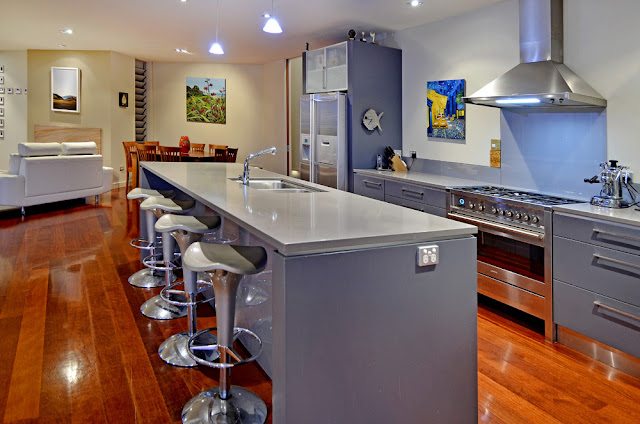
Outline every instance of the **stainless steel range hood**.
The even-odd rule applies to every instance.
[[[607,101],[596,91],[563,63],[563,0],[519,0],[520,46],[520,64],[510,70],[470,96],[462,98],[467,103],[504,108],[551,108],[564,106],[585,107],[606,107]]]

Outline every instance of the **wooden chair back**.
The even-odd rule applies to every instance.
[[[138,162],[147,161],[156,161],[156,145],[149,145],[139,144],[135,147],[137,147],[137,156]]]
[[[204,153],[205,144],[203,142],[202,144],[196,143],[191,143],[190,145],[190,149],[195,152],[199,152]]]
[[[162,162],[180,162],[182,158],[181,155],[181,148],[177,147],[159,146],[160,158]]]
[[[237,158],[238,148],[231,148],[227,149],[227,156],[226,161],[229,162],[235,163]]]
[[[129,141],[127,142],[123,142],[123,146],[125,153],[126,169],[126,190],[128,193],[129,183],[129,174],[132,173],[135,177],[136,173],[134,171],[134,166],[137,166],[137,151],[136,147],[137,143],[136,141]],[[136,181],[133,181],[132,185],[136,185]]]
[[[214,149],[214,161],[217,162],[226,162],[227,160],[227,149],[221,148],[218,148]]]
[[[160,143],[159,141],[144,141],[143,144],[147,146],[155,146],[156,148],[156,154],[159,154],[158,147]]]
[[[210,155],[214,154],[216,148],[217,149],[226,149],[229,147],[226,145],[221,145],[209,144],[209,153]]]

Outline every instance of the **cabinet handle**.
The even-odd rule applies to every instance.
[[[611,232],[598,229],[593,229],[593,233],[611,236],[619,238],[628,239],[633,241],[640,242],[640,238],[635,237],[626,235],[619,234]]]
[[[412,194],[418,195],[422,197],[424,194],[425,193],[421,192],[404,188],[401,188],[402,193],[403,192],[406,192]]]
[[[327,90],[327,70],[326,66],[323,66],[323,89]]]
[[[597,307],[605,309],[616,313],[635,320],[640,321],[640,317],[631,314],[603,304],[599,301],[594,301],[594,305]]]
[[[640,265],[638,265],[624,261],[619,260],[600,255],[601,254],[594,253],[593,256],[594,258],[604,260],[618,264],[640,269]]]
[[[383,186],[382,185],[382,183],[378,183],[366,180],[363,180],[363,183],[366,185],[373,185],[379,187]]]

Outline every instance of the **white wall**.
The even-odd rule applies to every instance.
[[[466,79],[466,93],[471,94],[496,77],[519,63],[518,43],[518,1],[510,1],[459,16],[399,31],[393,35],[394,42],[403,52],[403,154],[408,155],[409,150],[415,150],[419,158],[489,166],[490,139],[500,137],[500,115],[498,109],[467,105],[466,140],[458,141],[427,137],[427,82],[450,79]]]
[[[153,104],[152,131],[154,139],[167,146],[177,146],[181,136],[188,136],[191,142],[226,145],[239,148],[238,161],[245,158],[248,154],[255,151],[257,146],[262,145],[263,131],[263,67],[258,65],[205,64],[183,63],[163,63],[155,62],[153,66]],[[218,124],[187,122],[186,117],[186,77],[226,78],[227,110],[227,124]]]
[[[111,76],[110,87],[111,93],[110,100],[110,123],[111,127],[109,148],[111,161],[111,166],[114,170],[114,181],[124,186],[126,175],[126,171],[120,171],[120,168],[126,166],[126,159],[124,155],[123,141],[131,141],[135,140],[135,62],[135,58],[111,51]],[[128,93],[129,103],[129,107],[119,107],[119,92],[124,92]]]
[[[255,161],[260,164],[266,169],[286,175],[287,173],[287,155],[286,96],[286,60],[279,60],[274,62],[268,63],[263,66],[262,108],[263,114],[263,126],[262,137],[256,141],[256,150],[258,150],[272,146],[276,146],[278,152],[275,156],[269,155]]]
[[[409,150],[417,150],[419,158],[483,165],[489,165],[489,139],[500,138],[500,114],[498,109],[467,104],[467,140],[463,143],[426,137],[426,82],[432,80],[465,78],[467,82],[467,94],[471,94],[519,62],[518,0],[510,0],[481,10],[433,23],[410,28],[396,33],[394,39],[398,47],[403,48],[403,150],[407,155]],[[640,37],[640,3],[636,0],[617,0],[613,2],[603,2],[599,0],[564,0],[564,62],[608,100],[606,112],[608,156],[640,173],[640,143],[638,143],[637,102],[640,97],[640,47],[637,42]]]
[[[6,94],[6,88],[21,88],[21,90],[28,88],[27,81],[27,50],[21,51],[0,51],[0,65],[4,65],[4,73],[0,74],[4,77],[4,83],[0,87],[5,87],[5,94],[0,94],[4,99],[4,105],[0,105],[0,108],[4,108],[4,116],[0,118],[4,120],[4,127],[0,129],[4,129],[4,139],[0,139],[0,169],[8,169],[9,163],[9,155],[12,153],[17,153],[17,145],[18,143],[27,141],[27,114],[28,94]]]

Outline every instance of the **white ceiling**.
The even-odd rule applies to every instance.
[[[219,0],[220,15],[219,40],[225,51],[224,56],[214,56],[208,53],[209,46],[215,40],[216,0],[188,0],[185,4],[179,0],[2,0],[0,7],[0,50],[46,49],[51,50],[64,49],[58,44],[65,44],[68,50],[112,50],[147,61],[262,64],[275,60],[299,56],[308,41],[312,49],[345,40],[347,31],[352,28],[359,31],[387,33],[438,20],[497,3],[505,0],[422,0],[424,5],[414,8],[408,5],[406,0],[275,0],[275,14],[284,31],[281,35],[266,34],[261,29],[265,21],[261,14],[271,9],[271,0]],[[71,35],[61,34],[58,30],[69,27],[75,32]],[[175,48],[184,48],[193,53],[188,55],[175,52]]]

